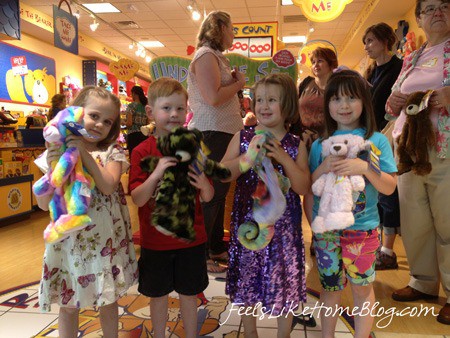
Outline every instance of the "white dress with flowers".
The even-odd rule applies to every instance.
[[[138,275],[138,270],[132,238],[130,217],[122,185],[120,183],[118,189],[110,195],[104,195],[96,187],[93,191],[88,215],[92,218],[92,224],[80,231],[76,231],[64,240],[56,244],[46,244],[43,268],[43,273],[40,285],[39,302],[41,310],[49,312],[52,303],[64,306],[82,308],[92,306],[103,306],[113,303],[127,291],[129,287],[137,283]],[[104,151],[95,151],[90,154],[104,167],[109,161],[117,161],[122,163],[122,173],[126,171],[129,165],[122,148],[114,143]]]

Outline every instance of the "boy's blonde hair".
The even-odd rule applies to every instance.
[[[255,111],[255,106],[256,102],[255,95],[257,88],[261,85],[270,85],[268,84],[278,85],[280,88],[281,99],[280,106],[281,113],[285,120],[286,127],[298,121],[299,117],[298,108],[298,100],[297,89],[295,84],[291,77],[286,73],[274,73],[268,75],[255,83],[251,90],[253,99],[252,102],[252,111]]]
[[[172,78],[166,77],[161,77],[155,81],[149,86],[147,98],[148,98],[148,105],[153,106],[158,98],[162,97],[166,97],[170,96],[175,93],[181,93],[185,95],[187,102],[188,94],[185,88],[181,84],[180,82]]]
[[[71,103],[72,106],[76,106],[85,107],[88,103],[90,99],[94,97],[98,99],[105,100],[109,100],[112,104],[117,114],[116,119],[114,120],[110,131],[105,139],[97,143],[97,148],[105,148],[112,144],[116,141],[120,134],[120,109],[121,105],[120,100],[117,96],[106,90],[105,88],[92,86],[85,86],[77,95]]]

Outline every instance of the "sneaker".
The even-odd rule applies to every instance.
[[[397,269],[398,267],[397,261],[397,257],[395,253],[393,253],[393,257],[381,251],[378,251],[376,255],[375,270],[382,270]]]

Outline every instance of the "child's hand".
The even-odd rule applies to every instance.
[[[344,157],[340,156],[332,155],[328,155],[323,161],[320,166],[324,172],[325,173],[335,172],[336,174],[336,168],[335,166],[336,162],[343,160]]]
[[[178,160],[174,157],[170,157],[167,156],[160,158],[156,167],[152,173],[151,175],[156,179],[159,180],[163,178],[164,172],[165,172],[167,168],[175,166],[178,162]]]
[[[80,150],[80,151],[84,149],[85,149],[84,141],[84,137],[82,136],[78,136],[71,134],[66,137],[66,142],[65,140],[66,146],[67,148],[74,147]]]
[[[355,175],[364,175],[368,170],[368,162],[358,158],[353,159],[342,159],[338,160],[333,163],[334,171],[336,175],[346,176]]]
[[[57,162],[61,156],[62,154],[60,145],[49,145],[48,149],[47,150],[47,155],[46,160],[49,168],[51,168],[51,163],[53,162]]]
[[[203,202],[207,202],[211,200],[214,194],[214,189],[210,182],[204,173],[197,174],[193,166],[191,165],[189,166],[190,172],[189,170],[188,175],[190,178],[190,183],[195,187],[200,190],[200,195]]]
[[[264,144],[264,146],[267,150],[266,156],[271,159],[275,160],[282,165],[288,160],[292,160],[290,156],[285,152],[284,148],[281,147],[281,143],[279,141],[275,140],[271,140],[271,141]]]

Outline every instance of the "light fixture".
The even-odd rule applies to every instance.
[[[122,12],[110,3],[106,3],[102,2],[100,3],[84,3],[81,5],[87,8],[92,12],[97,14],[100,13],[115,13]]]
[[[200,19],[202,16],[201,12],[199,10],[196,0],[189,0],[188,3],[187,8],[190,13],[193,20],[196,21],[200,20]]]
[[[143,41],[138,41],[139,44],[143,46],[148,48],[152,48],[165,47],[160,41],[149,41],[141,40]]]
[[[149,56],[145,56],[147,57],[145,59],[147,63],[148,63],[153,59]]]
[[[78,19],[80,19],[81,13],[80,15],[80,10],[77,8],[76,12],[72,15],[74,16]]]
[[[315,30],[314,26],[312,22],[308,20],[308,31],[309,33],[313,33]]]
[[[302,35],[300,36],[290,36],[282,37],[282,41],[286,44],[291,43],[305,43],[306,41],[306,36]]]
[[[129,48],[131,51],[134,47],[134,43],[133,42],[129,44]]]
[[[291,0],[281,0],[281,5],[284,6],[288,6],[293,5],[293,1]]]
[[[90,27],[91,31],[95,32],[99,26],[99,23],[97,22],[95,18],[94,17],[93,23],[90,24]]]

